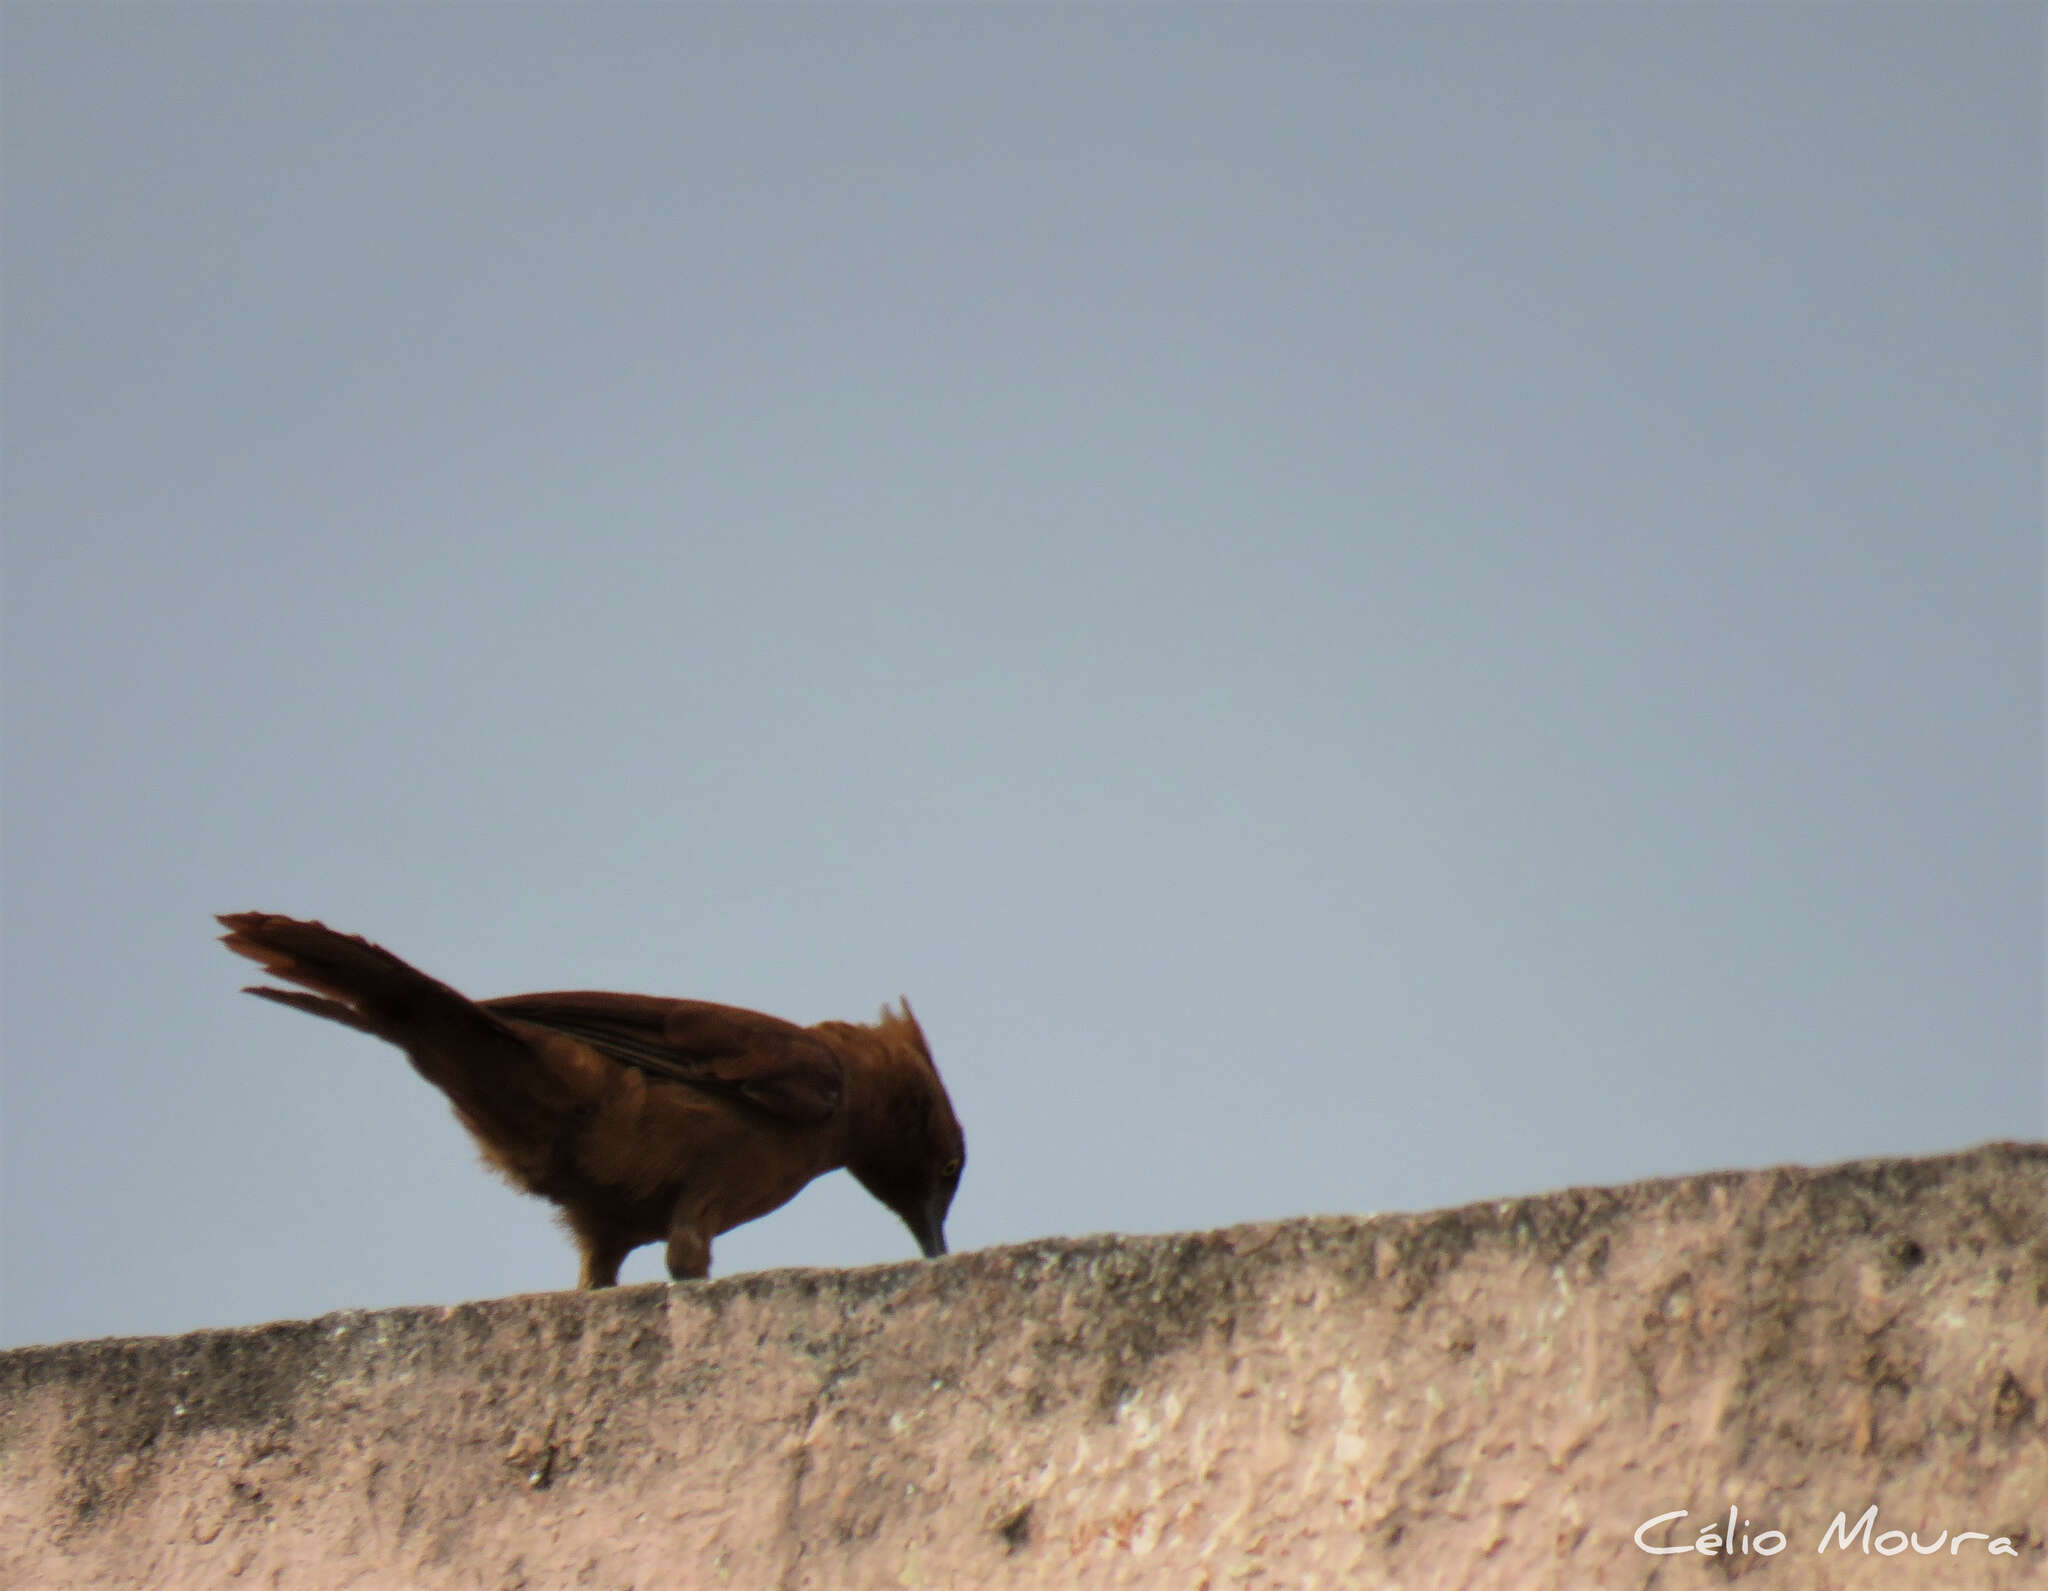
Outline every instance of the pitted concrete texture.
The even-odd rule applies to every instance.
[[[0,1354],[0,1586],[28,1587],[695,1588],[1041,1587],[1602,1588],[1758,1583],[1769,1588],[2048,1586],[2048,1147],[2001,1145],[1943,1158],[1711,1175],[1516,1200],[1421,1216],[1304,1219],[1187,1236],[1049,1241],[876,1270],[795,1272],[365,1314],[169,1338],[69,1344]],[[1733,1553],[1651,1555],[1634,1539],[1645,1520],[1685,1510],[1642,1536],[1653,1547],[1712,1545],[1733,1507]]]

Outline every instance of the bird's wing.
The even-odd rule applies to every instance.
[[[838,1111],[843,1089],[841,1062],[830,1045],[804,1028],[761,1013],[706,1002],[590,991],[514,995],[477,1002],[491,1014],[574,1037],[616,1061],[718,1096],[743,1100],[771,1115],[796,1124],[822,1123]]]

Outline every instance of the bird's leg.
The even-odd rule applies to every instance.
[[[631,1247],[615,1239],[577,1233],[581,1258],[578,1287],[584,1291],[617,1286],[619,1267]]]
[[[709,1233],[704,1232],[696,1218],[679,1210],[671,1226],[666,1252],[667,1267],[672,1278],[677,1281],[703,1279],[709,1275],[711,1246]]]

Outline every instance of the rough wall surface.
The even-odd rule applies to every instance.
[[[2048,1147],[2002,1145],[1937,1159],[1710,1175],[1538,1197],[1421,1216],[1299,1220],[1184,1236],[1050,1241],[877,1270],[801,1272],[382,1312],[176,1337],[69,1344],[0,1354],[0,1586],[27,1587],[1025,1587],[1671,1587],[1756,1578],[1762,1587],[2048,1587]],[[1642,1537],[1651,1546],[1693,1546],[1735,1508],[1735,1551],[1652,1556],[1634,1539],[1644,1520],[1686,1509]],[[1879,1513],[1848,1545],[1825,1540],[1838,1512],[1852,1528],[1873,1503]]]

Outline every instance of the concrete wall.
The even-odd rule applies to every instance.
[[[1564,1193],[1421,1216],[1307,1219],[1175,1237],[1064,1239],[873,1270],[766,1273],[704,1284],[523,1297],[154,1339],[69,1344],[0,1354],[0,1585],[192,1587],[1210,1587],[1669,1587],[1748,1579],[1770,1588],[2048,1586],[2048,1147],[2000,1145],[1946,1158],[1717,1175]],[[1645,1519],[1686,1509],[1643,1539],[1686,1546],[1734,1507],[1734,1554],[1650,1556],[1633,1539]],[[1879,1514],[1855,1544],[1818,1550],[1838,1511],[1852,1524],[1874,1503]],[[2014,1556],[1993,1555],[1963,1530],[2008,1538]]]

